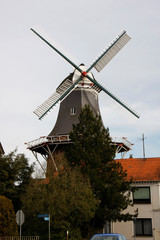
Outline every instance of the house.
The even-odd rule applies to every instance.
[[[116,222],[111,224],[111,231],[114,233],[121,233],[125,235],[128,240],[136,240],[134,239],[143,240],[160,240],[160,157],[154,158],[132,158],[132,157],[128,159],[122,159],[118,160],[122,165],[124,170],[127,170],[128,176],[127,175],[128,180],[133,176],[133,185],[136,186],[136,190],[131,196],[133,200],[134,207],[130,207],[125,211],[131,213],[138,208],[139,213],[137,218],[133,221],[123,222]]]

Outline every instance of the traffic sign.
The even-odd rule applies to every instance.
[[[25,216],[22,210],[18,210],[16,214],[16,220],[17,224],[21,226],[24,222],[25,220]]]

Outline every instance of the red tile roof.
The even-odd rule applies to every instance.
[[[133,181],[160,181],[160,158],[158,157],[156,158],[138,158],[120,159],[116,160],[119,161],[122,165],[124,170],[127,170],[127,175],[128,173],[127,180],[128,180],[132,177],[133,177]]]

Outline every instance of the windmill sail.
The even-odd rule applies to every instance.
[[[122,106],[136,117],[138,118],[140,117],[138,113],[130,107],[123,101],[118,97],[110,91],[104,87],[92,78],[91,77],[87,75],[86,77],[95,84],[98,88],[102,90],[108,95]]]
[[[47,113],[49,111],[60,101],[62,101],[76,88],[78,83],[82,80],[87,81],[84,79],[88,78],[93,84],[91,88],[95,90],[99,93],[102,90],[107,94],[114,100],[131,113],[138,118],[140,117],[134,110],[121,100],[115,95],[98,83],[90,73],[90,71],[93,67],[99,72],[103,69],[120,50],[125,46],[127,42],[131,39],[129,35],[126,34],[126,31],[122,31],[117,37],[103,52],[91,65],[86,71],[82,67],[78,66],[65,55],[60,51],[59,52],[58,48],[54,46],[56,45],[51,43],[47,36],[43,37],[45,35],[39,33],[33,29],[30,29],[48,45],[67,61],[76,69],[81,73],[79,74],[78,75],[78,80],[77,77],[73,83],[72,78],[66,78],[60,85],[57,89],[55,93],[50,96],[46,101],[37,108],[34,112],[39,118],[40,119],[44,117]]]
[[[139,118],[140,118],[140,115],[132,108],[117,96],[109,90],[103,87],[102,85],[98,84],[98,85],[101,89],[102,90],[106,93],[114,100],[121,105],[121,106],[127,110],[136,117]]]
[[[61,98],[66,91],[68,89],[73,85],[72,81],[69,79],[65,79],[65,81],[61,84],[60,85],[57,89],[55,93],[53,94],[33,112],[40,118],[38,119],[42,119],[47,113],[49,111],[54,107],[56,103],[61,100]]]
[[[103,53],[99,56],[98,57],[93,63],[90,67],[89,70],[93,68],[94,67],[99,73],[112,59],[127,43],[131,38],[130,37],[130,36],[126,34],[126,31],[122,31],[117,37],[108,47],[104,49]]]
[[[61,56],[75,68],[80,72],[82,72],[82,70],[77,66],[78,65],[74,63],[75,61],[74,62],[72,61],[70,55],[68,58],[68,55],[70,54],[66,53],[64,55],[63,50],[60,51],[53,40],[43,32],[42,34],[39,28],[38,31],[33,29],[32,27],[31,30],[33,32],[42,40],[55,51]]]

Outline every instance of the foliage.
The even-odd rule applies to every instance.
[[[7,198],[4,196],[0,196],[0,237],[7,236],[14,236],[18,235],[16,219],[14,210],[13,206],[12,201]]]
[[[49,183],[45,183],[47,179],[41,180],[32,180],[32,181],[23,199],[23,209],[25,213],[26,220],[23,226],[23,232],[25,231],[28,236],[30,232],[35,235],[37,234],[43,237],[43,239],[47,239],[48,235],[48,222],[44,222],[43,219],[36,218],[38,214],[50,214],[51,218],[51,233],[53,239],[65,239],[67,231],[69,231],[70,239],[80,239],[83,227],[85,225],[94,217],[95,211],[97,207],[98,203],[93,195],[89,181],[86,177],[83,177],[81,173],[76,168],[74,169],[70,168],[64,161],[63,167],[56,176],[49,178]],[[34,225],[30,223],[34,221]]]
[[[16,150],[6,155],[0,155],[0,189],[1,195],[3,195],[7,197],[12,200],[15,210],[16,211],[21,208],[21,204],[20,197],[25,191],[25,188],[29,182],[30,181],[33,170],[33,164],[29,167],[28,160],[24,154],[17,154]]]
[[[131,220],[134,215],[128,214],[130,213],[124,214],[121,212],[126,209],[128,205],[133,205],[129,197],[131,190],[131,181],[127,183],[126,179],[127,173],[123,169],[120,163],[114,160],[115,154],[115,148],[111,144],[111,139],[109,135],[109,130],[104,128],[102,121],[99,115],[94,116],[89,106],[85,106],[82,110],[79,116],[79,122],[77,125],[73,125],[73,130],[70,135],[71,140],[74,144],[68,147],[65,155],[68,161],[72,167],[79,166],[83,175],[89,177],[91,183],[92,189],[96,197],[100,202],[100,204],[95,217],[92,224],[98,228],[101,228],[106,221],[112,221]]]

